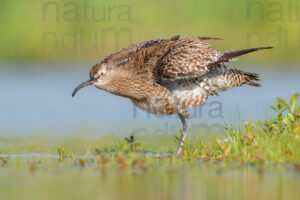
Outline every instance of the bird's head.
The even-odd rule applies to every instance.
[[[90,79],[78,85],[75,89],[72,94],[72,97],[74,97],[78,91],[80,89],[84,87],[89,85],[93,85],[101,89],[105,88],[105,86],[109,83],[110,77],[113,67],[106,63],[101,63],[93,66],[90,71]]]

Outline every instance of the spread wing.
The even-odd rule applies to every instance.
[[[192,78],[197,77],[202,75],[208,72],[209,68],[212,64],[220,62],[223,55],[223,53],[218,51],[211,46],[202,40],[213,39],[217,39],[219,38],[199,37],[195,37],[182,40],[171,48],[169,50],[157,63],[156,70],[158,76],[163,79],[170,80]]]
[[[185,79],[194,78],[206,74],[209,70],[210,67],[218,63],[225,62],[229,62],[237,60],[236,57],[253,52],[260,50],[274,48],[272,47],[263,47],[244,49],[230,50],[225,52],[221,52],[217,50],[205,42],[204,40],[208,40],[212,39],[216,40],[220,40],[220,38],[204,37],[194,37],[177,41],[164,55],[158,61],[156,65],[156,75],[162,79],[168,80]]]
[[[175,36],[169,39],[160,39],[147,41],[138,43],[132,44],[122,49],[121,50],[111,54],[102,61],[102,62],[107,63],[116,63],[116,65],[122,65],[126,63],[137,54],[140,50],[155,46],[169,41],[174,41],[179,39],[181,37],[177,36]]]

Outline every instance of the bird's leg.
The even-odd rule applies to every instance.
[[[182,153],[183,149],[184,141],[186,138],[188,134],[189,128],[190,130],[190,125],[186,117],[185,118],[182,114],[178,113],[178,115],[181,121],[183,126],[183,130],[181,138],[179,142],[178,148],[176,154],[176,156],[180,156]]]

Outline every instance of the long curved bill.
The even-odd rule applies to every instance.
[[[76,87],[72,94],[72,97],[74,97],[79,90],[84,87],[92,84],[97,81],[97,78],[92,78],[82,83]]]

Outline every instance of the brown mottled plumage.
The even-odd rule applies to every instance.
[[[93,66],[90,72],[90,79],[77,87],[72,94],[73,97],[79,89],[87,85],[94,84],[97,88],[105,90],[113,94],[129,98],[135,105],[148,112],[156,114],[164,114],[169,115],[177,113],[182,121],[184,130],[177,154],[181,153],[181,147],[189,129],[189,126],[186,119],[189,115],[188,108],[197,106],[203,104],[212,95],[216,95],[221,91],[246,84],[254,86],[260,86],[254,81],[259,81],[259,75],[254,73],[250,73],[235,69],[230,68],[229,63],[235,59],[235,57],[258,50],[273,48],[271,47],[264,47],[220,52],[204,41],[207,40],[218,40],[221,38],[201,37],[194,37],[182,39],[177,35],[169,39],[152,40],[131,45],[106,57],[102,62]]]

